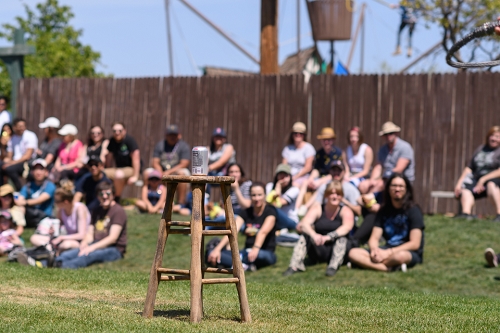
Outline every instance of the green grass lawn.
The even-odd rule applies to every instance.
[[[333,330],[341,332],[405,332],[499,332],[500,282],[494,278],[500,275],[500,270],[486,268],[483,253],[485,248],[491,246],[500,250],[498,239],[500,225],[486,221],[469,222],[441,217],[426,217],[426,241],[424,263],[405,273],[379,273],[343,267],[334,278],[324,277],[325,264],[308,267],[308,271],[285,278],[280,275],[287,267],[293,249],[279,247],[277,251],[278,259],[276,266],[247,274],[247,287],[253,323],[240,325],[236,288],[232,285],[208,285],[204,287],[204,318],[201,324],[193,325],[189,323],[189,282],[160,283],[153,320],[141,317],[156,240],[159,216],[130,215],[128,228],[129,243],[126,258],[118,262],[98,265],[75,271],[51,269],[36,269],[0,261],[0,332],[48,331],[52,332],[85,331],[185,331],[193,332],[252,331],[307,332]],[[172,235],[168,240],[164,258],[164,267],[189,268],[190,236]]]

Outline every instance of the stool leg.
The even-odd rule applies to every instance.
[[[232,231],[228,236],[231,249],[233,266],[233,276],[238,278],[239,282],[236,285],[239,297],[241,318],[242,322],[251,322],[251,316],[248,301],[246,288],[245,273],[243,269],[240,257],[237,238],[238,234],[234,217],[234,212],[232,206],[230,195],[230,185],[225,184],[221,184],[221,188],[225,210],[226,218],[226,228]]]
[[[202,272],[202,279],[206,278],[205,277],[205,273],[204,270],[206,266],[205,259],[205,249],[204,238],[202,235],[201,240],[201,249],[200,253]],[[205,206],[204,202],[206,193],[206,186],[204,186],[200,189],[202,189],[202,199],[201,203],[202,220],[202,231],[205,230],[205,225],[204,227],[203,223],[205,223]],[[201,305],[202,315],[204,314],[203,299],[203,289],[204,287],[202,283],[201,290],[201,294],[200,299]]]
[[[155,301],[161,274],[156,270],[162,266],[163,255],[168,235],[169,228],[165,223],[171,221],[172,209],[174,197],[177,185],[177,183],[167,183],[167,197],[162,218],[159,225],[157,245],[154,259],[150,273],[150,277],[148,287],[144,308],[142,315],[144,317],[151,318],[153,315]]]
[[[204,184],[195,184],[193,186],[193,202],[191,222],[191,257],[190,274],[191,300],[190,321],[194,323],[201,322],[202,316],[202,264],[200,255],[201,251],[201,245],[203,236],[202,233],[203,214],[202,210],[203,190]]]

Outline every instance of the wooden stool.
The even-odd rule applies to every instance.
[[[245,277],[239,253],[236,227],[230,195],[230,184],[234,182],[234,177],[196,176],[163,176],[163,182],[167,188],[167,196],[164,211],[159,227],[157,244],[155,256],[151,270],[147,294],[142,317],[152,318],[159,281],[167,281],[190,280],[190,290],[191,294],[190,301],[191,308],[190,317],[191,322],[196,323],[201,321],[203,312],[203,301],[202,292],[203,284],[235,283],[239,297],[241,318],[242,322],[252,322],[247,298]],[[191,234],[191,264],[189,270],[162,268],[162,261],[168,234]],[[203,237],[208,235],[228,235],[231,249],[233,265],[233,269],[222,269],[205,267],[204,256],[204,242]],[[205,188],[207,183],[220,184],[226,217],[225,225],[221,223],[206,222],[204,216],[204,210]],[[177,186],[179,182],[190,183],[193,196],[192,214],[190,222],[172,221],[172,212],[174,197]],[[233,278],[204,279],[204,272],[214,273],[233,274]],[[204,230],[206,226],[225,226],[225,230]],[[181,230],[171,227],[183,227]],[[161,275],[163,273],[176,275]]]

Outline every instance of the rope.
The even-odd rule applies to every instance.
[[[477,38],[485,37],[494,33],[495,28],[500,26],[500,21],[495,22],[488,22],[477,28],[467,35],[462,39],[453,45],[448,52],[446,57],[446,61],[449,66],[457,68],[468,68],[491,67],[500,65],[500,60],[492,61],[463,63],[465,62],[455,62],[451,60],[455,52],[459,50],[468,43]]]

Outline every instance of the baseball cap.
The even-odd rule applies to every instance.
[[[45,160],[41,158],[37,158],[39,159],[35,159],[32,163],[32,167],[34,167],[38,165],[40,165],[44,167],[45,168],[47,168],[47,164]]]
[[[156,170],[151,171],[148,175],[148,179],[152,179],[154,178],[161,179],[161,175],[162,176],[160,172]]]
[[[215,128],[212,134],[212,136],[216,136],[227,137],[226,133],[223,128],[219,127],[218,127],[216,128]]]
[[[2,210],[1,212],[0,210],[0,217],[4,217],[6,219],[10,220],[12,219],[12,215],[6,210]]]
[[[275,171],[275,175],[276,175],[281,172],[288,173],[286,174],[291,174],[291,166],[287,164],[279,164],[276,169]]]
[[[66,124],[57,132],[61,135],[76,135],[78,134],[78,130],[75,125],[70,124]]]
[[[330,164],[330,169],[334,169],[332,168],[337,167],[341,169],[342,170],[344,170],[344,165],[341,160],[333,160]]]
[[[166,135],[173,134],[179,134],[179,130],[177,125],[171,124],[173,125],[169,125],[166,129]]]
[[[60,122],[58,118],[54,117],[48,117],[45,121],[39,124],[39,128],[43,128],[41,129],[48,128],[59,128],[60,126]]]

